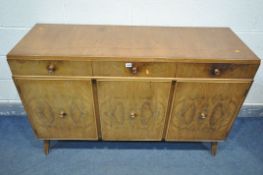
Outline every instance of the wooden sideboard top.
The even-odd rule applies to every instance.
[[[260,60],[229,28],[201,27],[168,27],[126,26],[84,25],[52,24],[36,24],[24,38],[9,52],[8,59],[55,59],[73,59],[112,61],[120,61],[124,60],[137,61],[158,61],[193,62],[222,62],[231,62],[259,64]]]

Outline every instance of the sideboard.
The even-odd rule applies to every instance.
[[[36,24],[28,33],[7,55],[8,60],[16,87],[35,134],[40,139],[44,140],[44,152],[48,155],[50,140],[93,140],[116,141],[158,141],[211,142],[211,155],[216,155],[217,143],[224,140],[228,135],[253,81],[254,76],[260,64],[260,60],[229,28],[211,27],[169,27],[94,25],[43,24]]]

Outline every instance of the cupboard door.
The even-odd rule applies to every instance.
[[[15,80],[17,87],[20,92],[21,98],[27,112],[33,128],[38,138],[47,139],[91,139],[93,140],[98,138],[97,133],[95,116],[94,116],[92,88],[90,80],[86,81],[68,80],[20,80]]]
[[[161,140],[164,126],[169,94],[171,83],[169,82],[161,82],[119,81],[98,81],[97,85],[98,87],[98,98],[102,132],[102,139],[105,140]]]
[[[250,83],[219,83],[185,82],[176,82],[175,94],[173,102],[171,115],[167,133],[166,140],[223,140],[226,136],[239,110],[247,91],[250,87]]]

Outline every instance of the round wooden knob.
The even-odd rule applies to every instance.
[[[131,70],[133,74],[136,74],[138,72],[138,68],[136,67],[132,67]]]
[[[135,118],[136,117],[136,113],[132,112],[130,114],[130,118]]]
[[[59,116],[60,118],[64,118],[66,116],[66,112],[62,111],[59,113]]]
[[[203,111],[200,115],[201,120],[202,119],[206,119],[207,117],[207,113],[206,115]]]
[[[56,68],[54,64],[49,64],[47,68],[48,70],[49,75],[50,74],[54,72],[56,69]]]
[[[217,76],[221,74],[221,73],[220,69],[216,68],[213,70],[214,75],[218,75]]]

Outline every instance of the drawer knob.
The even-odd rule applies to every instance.
[[[214,75],[219,76],[221,73],[220,69],[216,68],[213,70]]]
[[[54,64],[49,64],[47,68],[48,70],[49,75],[50,74],[55,72],[56,68]]]
[[[130,118],[134,119],[137,115],[135,112],[131,112],[130,114]]]
[[[62,111],[59,113],[59,116],[60,118],[64,118],[66,116],[66,112]]]
[[[131,73],[136,74],[138,72],[138,68],[135,64],[134,66],[134,63],[125,63],[125,67],[129,69],[131,72]]]
[[[135,74],[138,72],[138,68],[134,66],[134,67],[131,68],[132,73]]]
[[[207,114],[203,112],[200,114],[200,119],[206,119],[207,118]]]

